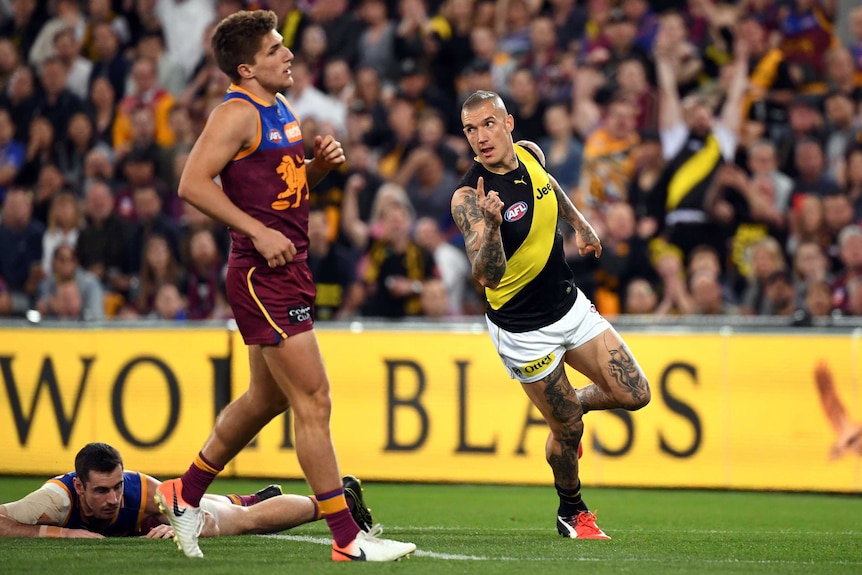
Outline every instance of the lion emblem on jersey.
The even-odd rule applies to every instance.
[[[304,190],[304,198],[308,199],[308,189],[305,171],[306,170],[304,160],[301,156],[290,156],[284,155],[282,160],[276,171],[284,182],[286,186],[285,190],[277,195],[277,199],[270,206],[276,210],[285,210],[291,208],[295,208],[299,206],[303,197],[302,193]]]

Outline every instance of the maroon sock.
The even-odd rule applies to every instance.
[[[357,534],[361,531],[347,508],[329,515],[324,517],[336,543],[340,547],[344,547],[349,544],[355,539]]]
[[[320,509],[336,543],[340,547],[344,547],[354,540],[357,534],[361,531],[348,509],[343,487],[330,492],[315,495]]]
[[[196,459],[181,478],[182,482],[182,497],[186,503],[194,507],[199,507],[201,498],[204,494],[219,472],[223,470],[223,467],[219,467],[210,462],[204,457],[201,452]]]

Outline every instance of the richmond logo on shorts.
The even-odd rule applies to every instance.
[[[543,372],[554,362],[555,356],[554,352],[547,355],[537,360],[530,362],[519,367],[512,368],[516,375],[521,376],[532,376]]]
[[[288,310],[289,319],[291,324],[301,323],[307,321],[311,320],[311,310],[310,306],[300,306],[302,307],[290,308]]]

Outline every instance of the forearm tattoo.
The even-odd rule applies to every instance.
[[[463,202],[453,208],[453,219],[465,238],[465,247],[473,268],[474,276],[495,283],[499,282],[506,270],[506,262],[499,227],[486,224],[481,238],[475,229],[475,224],[484,221],[484,216],[478,205],[475,195],[468,193],[463,195]]]

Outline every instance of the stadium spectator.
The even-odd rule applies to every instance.
[[[320,121],[331,122],[336,128],[339,134],[346,134],[347,109],[343,103],[325,93],[314,84],[308,64],[298,59],[291,63],[291,72],[294,82],[287,93],[296,114],[303,122],[314,119]]]
[[[625,289],[623,300],[623,314],[647,315],[654,314],[658,304],[658,298],[652,284],[644,278],[634,278],[628,284]]]
[[[148,236],[143,246],[143,261],[132,282],[130,297],[138,312],[143,316],[150,314],[154,309],[155,297],[159,286],[166,283],[170,283],[178,286],[184,284],[185,274],[171,250],[168,240],[163,236],[154,234]]]
[[[113,89],[115,103],[120,102],[125,95],[125,85],[127,77],[131,69],[131,62],[121,49],[120,40],[116,31],[108,21],[93,21],[92,26],[93,54],[93,67],[91,73],[90,82],[91,86],[96,78],[103,77],[109,81]]]
[[[770,273],[765,279],[763,283],[763,306],[761,315],[780,316],[793,316],[798,308],[793,283],[789,273],[786,269]]]
[[[56,56],[52,56],[44,61],[39,71],[40,84],[42,89],[36,105],[36,113],[50,121],[59,139],[65,139],[70,118],[75,114],[83,110],[83,101],[66,87],[67,69],[61,60]]]
[[[0,204],[1,206],[9,187],[15,180],[24,163],[26,150],[23,144],[14,138],[15,127],[8,108],[0,107]]]
[[[778,169],[777,153],[774,142],[760,138],[748,146],[746,166],[753,177],[762,176],[768,177],[772,182],[775,195],[774,209],[786,215],[790,205],[790,200],[794,184],[792,179]]]
[[[356,285],[356,254],[342,244],[331,240],[327,215],[322,208],[310,209],[308,226],[309,246],[308,263],[316,288],[314,311],[316,320],[321,321],[344,319],[355,314],[362,302],[362,290]]]
[[[509,94],[512,104],[510,111],[515,121],[513,136],[514,141],[527,140],[536,142],[547,136],[544,125],[544,116],[547,103],[541,99],[536,81],[531,71],[527,68],[519,67],[509,76]],[[511,0],[511,4],[519,4],[524,0]]]
[[[42,266],[45,273],[50,275],[55,250],[62,245],[70,246],[74,251],[79,236],[82,219],[81,210],[77,198],[70,192],[59,192],[51,198],[47,219],[47,227],[43,237],[43,250]]]
[[[841,231],[838,237],[838,244],[840,249],[839,257],[842,268],[837,274],[831,285],[832,289],[832,303],[834,309],[845,314],[849,312],[849,302],[848,285],[853,281],[862,277],[862,228],[856,225],[850,225]]]
[[[671,244],[664,244],[660,241],[651,245],[653,266],[659,277],[661,289],[661,299],[654,313],[659,316],[672,315],[689,315],[694,313],[694,303],[690,294],[683,262],[683,255],[679,248]]]
[[[404,188],[413,207],[416,217],[428,217],[438,221],[442,225],[449,222],[448,211],[450,200],[451,191],[458,181],[458,175],[446,165],[437,148],[429,146],[421,145],[410,152],[390,181]]]
[[[155,10],[163,29],[167,53],[175,61],[184,66],[187,77],[191,77],[194,69],[204,53],[204,48],[200,40],[205,34],[205,30],[216,21],[215,3],[209,0],[157,0]]]
[[[90,80],[93,64],[90,60],[81,55],[81,44],[75,28],[64,22],[64,26],[55,33],[53,39],[53,55],[62,63],[66,70],[66,88],[82,101],[86,101],[89,93]],[[58,3],[58,7],[64,5],[77,5],[77,0],[62,0]]]
[[[210,319],[216,306],[216,295],[222,282],[223,275],[222,271],[223,261],[219,253],[215,238],[211,230],[206,228],[199,228],[192,232],[188,240],[187,275],[185,296],[187,313],[187,317],[192,320]]]
[[[163,30],[160,26],[143,31],[136,43],[136,54],[138,59],[148,60],[154,63],[157,71],[155,85],[163,88],[169,92],[174,99],[179,98],[185,89],[187,81],[187,71],[166,52]],[[146,89],[134,85],[137,81],[134,75],[134,66],[127,87],[127,94],[140,93],[148,97]]]
[[[788,124],[779,137],[776,143],[779,170],[791,177],[795,178],[799,175],[796,156],[797,146],[801,140],[812,140],[821,144],[825,140],[824,129],[824,120],[817,96],[797,94],[789,105],[788,112]]]
[[[804,303],[802,308],[803,318],[807,317],[812,319],[817,318],[831,318],[833,314],[832,297],[832,290],[830,284],[825,281],[817,281],[808,285],[804,295]]]
[[[387,3],[383,0],[364,0],[359,5],[358,14],[364,25],[358,41],[358,59],[356,63],[356,70],[367,68],[373,69],[384,82],[394,84],[397,78],[398,63],[395,59],[395,48],[396,26],[387,13]]]
[[[754,243],[747,251],[746,258],[748,284],[742,297],[740,313],[747,315],[768,315],[771,310],[767,301],[765,290],[767,279],[777,272],[785,272],[787,265],[782,248],[775,238],[767,236]]]
[[[738,313],[737,307],[729,302],[724,298],[723,291],[719,276],[713,273],[700,271],[689,276],[689,290],[693,306],[692,313],[700,315],[734,315]]]
[[[178,287],[172,283],[163,283],[157,286],[152,309],[146,317],[150,319],[155,319],[169,321],[182,321],[186,320],[188,316],[187,307],[187,301],[182,296]]]
[[[38,285],[45,275],[41,265],[42,257],[42,239],[45,229],[42,223],[33,219],[33,192],[26,188],[13,186],[8,191],[0,213],[0,275],[4,280],[12,301],[13,314],[22,314],[28,310],[35,301]]]
[[[22,65],[17,67],[10,78],[7,90],[8,98],[8,104],[15,127],[15,139],[24,143],[29,143],[29,130],[31,122],[36,116],[37,93],[35,75],[32,68]]]
[[[705,211],[706,194],[715,173],[721,164],[733,160],[739,138],[741,121],[739,111],[746,84],[748,53],[746,44],[740,38],[735,42],[731,81],[718,118],[714,117],[710,101],[700,94],[680,99],[680,81],[684,81],[677,70],[682,65],[679,52],[679,19],[674,16],[665,16],[656,40],[656,62],[659,87],[659,121],[663,155],[668,162],[660,180],[650,198],[650,217],[655,218],[664,237],[683,251],[684,257],[706,237],[714,237],[720,235],[716,225]],[[697,165],[697,176],[685,177]]]
[[[311,18],[322,27],[326,38],[326,50],[323,56],[325,60],[329,60],[338,58],[347,61],[352,67],[356,65],[358,59],[359,35],[358,31],[362,28],[360,20],[352,9],[351,11],[348,0],[320,0],[315,2],[311,10]]]
[[[55,132],[52,123],[46,118],[37,115],[29,125],[27,144],[24,161],[20,171],[16,178],[16,182],[28,186],[33,186],[37,183],[41,171],[44,166],[56,164]],[[47,201],[51,198],[43,196],[36,196],[36,203],[34,207],[40,215],[41,221],[45,221],[44,216],[47,211]]]
[[[646,278],[651,281],[658,279],[655,271],[650,264],[646,240],[637,235],[635,215],[632,206],[624,201],[610,204],[605,211],[605,226],[607,230],[604,234],[602,256],[598,261],[598,268],[595,273],[597,285],[594,302],[599,312],[606,316],[616,316],[623,310],[622,296],[625,292],[628,282],[637,277]]]
[[[365,289],[364,303],[361,309],[362,316],[392,319],[401,319],[422,314],[421,297],[424,281],[438,276],[434,257],[416,243],[410,235],[414,217],[412,209],[409,203],[390,203],[380,208],[380,234],[367,245],[359,273]]]
[[[636,130],[636,110],[632,102],[626,99],[615,99],[608,104],[600,126],[588,136],[584,144],[583,163],[581,178],[576,194],[576,204],[594,219],[598,217],[613,203],[629,201],[628,191],[635,173],[635,164],[633,152],[639,141],[639,136]]]
[[[139,142],[133,142],[133,116],[139,108],[147,108],[151,109],[154,125],[153,141],[161,148],[169,148],[174,145],[175,137],[169,121],[169,114],[175,103],[175,99],[168,90],[158,84],[158,72],[156,62],[146,57],[139,57],[133,63],[131,73],[131,91],[127,91],[125,96],[120,102],[113,130],[113,148],[122,155],[135,144],[141,146]]]
[[[579,183],[584,152],[584,146],[575,136],[573,130],[573,124],[567,101],[551,105],[545,110],[544,123],[547,136],[537,142],[546,153],[548,171],[554,174],[563,189],[568,191]]]
[[[327,61],[324,67],[322,85],[325,93],[339,102],[347,109],[350,105],[353,99],[355,88],[353,81],[353,73],[346,61],[339,59]]]
[[[114,211],[115,204],[113,195],[107,183],[101,180],[94,180],[85,187],[84,210],[84,226],[80,232],[76,246],[76,254],[82,268],[94,274],[99,280],[107,292],[124,295],[128,294],[130,287],[130,257],[128,253],[128,244],[130,232],[129,224]]]
[[[807,241],[799,244],[794,252],[792,260],[792,270],[797,300],[801,301],[806,295],[810,286],[816,283],[829,282],[833,280],[829,258],[825,254],[822,246],[815,242]]]
[[[823,100],[827,131],[825,146],[825,160],[826,166],[825,175],[835,181],[840,181],[846,169],[845,161],[849,147],[856,142],[857,134],[862,128],[862,121],[857,117],[854,103],[850,96],[835,90],[827,93]]]
[[[419,217],[416,222],[414,229],[414,237],[417,244],[431,254],[444,286],[448,302],[448,308],[445,315],[452,317],[459,317],[465,315],[476,315],[482,312],[481,305],[478,299],[470,265],[464,251],[448,242],[440,227],[439,219],[424,217]]]
[[[92,120],[85,112],[81,111],[71,116],[67,130],[66,137],[59,142],[56,147],[56,153],[57,167],[61,173],[63,181],[69,185],[79,194],[83,194],[84,184],[84,164],[87,153],[97,145]]]
[[[29,57],[31,50],[36,41],[39,31],[45,20],[45,5],[35,0],[16,0],[10,3],[11,13],[0,25],[0,36],[12,39],[24,61]]]
[[[270,0],[268,3],[270,9],[275,12],[278,20],[277,28],[282,35],[284,45],[291,49],[294,53],[298,52],[299,41],[305,29],[310,23],[310,18],[307,13],[297,0]]]
[[[52,254],[52,266],[50,272],[40,283],[36,309],[44,316],[88,321],[99,321],[105,318],[104,308],[105,304],[103,288],[95,275],[81,268],[77,259],[74,246],[60,244]]]
[[[154,492],[161,483],[149,475],[125,469],[121,455],[114,447],[103,443],[89,443],[79,450],[75,458],[75,471],[55,477],[18,501],[0,504],[0,537],[34,537],[95,538],[118,536],[139,536],[149,538],[170,538],[174,533],[152,498],[143,496]],[[205,512],[201,536],[210,537],[277,532],[320,519],[318,505],[313,497],[282,493],[281,486],[271,485],[251,495],[206,495],[203,501]],[[360,482],[352,476],[345,476],[342,480],[354,514],[366,529],[371,527],[371,513],[365,504]]]
[[[448,319],[452,317],[451,312],[450,298],[445,285],[442,280],[435,278],[424,281],[420,300],[421,306],[421,316],[426,319],[437,320]]]

